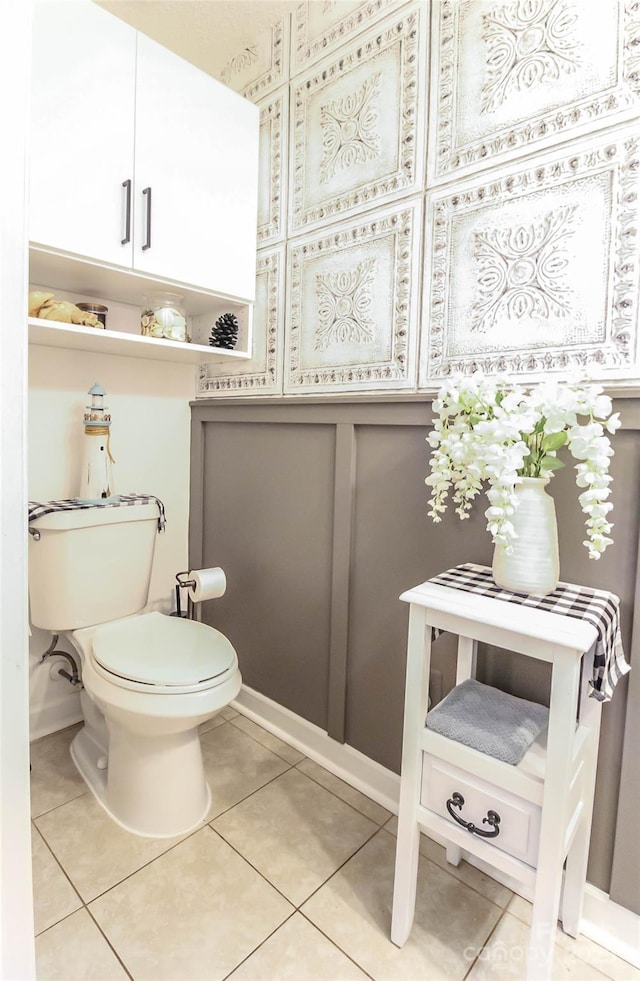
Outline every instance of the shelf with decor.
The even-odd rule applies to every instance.
[[[34,4],[32,44],[31,135],[29,186],[30,291],[50,294],[41,303],[29,302],[29,331],[32,344],[180,362],[200,363],[252,357],[252,305],[255,299],[259,134],[259,108],[89,0],[74,3],[71,17],[63,0]],[[100,152],[82,153],[68,134],[84,131],[87,119],[100,118]],[[82,302],[109,306],[104,330],[96,320],[64,305]],[[159,302],[158,292],[179,294],[180,302]]]
[[[45,320],[30,317],[28,321],[29,329],[29,342],[33,344],[88,352],[98,354],[106,354],[180,363],[194,363],[220,362],[229,359],[246,359],[250,356],[244,352],[216,348],[199,344],[160,339],[128,333]]]
[[[158,281],[153,278],[56,252],[32,247],[30,251],[30,290],[53,294],[56,300],[67,300],[76,305],[82,301],[97,302],[108,307],[106,329],[29,316],[29,340],[31,344],[91,352],[174,362],[199,364],[251,358],[253,304],[188,286],[175,281]],[[192,342],[143,335],[141,331],[141,316],[153,293],[168,292],[177,294],[186,319],[187,333]],[[236,341],[231,349],[210,346],[209,339],[217,319],[231,313],[237,320],[238,328]]]

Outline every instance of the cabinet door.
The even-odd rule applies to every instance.
[[[259,109],[220,83],[143,35],[139,35],[136,92],[136,238],[133,261],[135,269],[163,278],[173,279],[251,302],[255,293]],[[149,195],[142,192],[151,187],[150,247],[145,250]]]
[[[41,0],[34,5],[32,72],[30,214],[29,237],[33,243],[119,265],[131,266],[132,244],[120,244],[125,235],[125,189],[121,183],[133,178],[135,65],[136,31],[87,0]]]

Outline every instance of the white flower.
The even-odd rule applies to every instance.
[[[621,422],[619,413],[615,413],[610,416],[605,425],[606,430],[611,434],[613,434],[621,427]]]
[[[597,395],[592,404],[591,409],[592,413],[595,418],[604,419],[608,418],[612,412],[612,403],[610,398],[605,395]]]
[[[591,558],[598,558],[611,542],[608,535],[612,527],[606,517],[613,506],[606,501],[610,493],[609,464],[613,451],[607,434],[614,434],[621,425],[618,413],[612,414],[612,403],[599,386],[588,381],[587,374],[563,382],[556,380],[546,381],[528,392],[505,377],[487,379],[480,372],[468,376],[458,375],[445,383],[433,404],[434,428],[426,439],[433,452],[430,459],[431,474],[425,480],[431,491],[429,514],[434,521],[440,521],[450,492],[459,518],[467,518],[474,500],[484,488],[490,505],[485,514],[493,541],[511,550],[516,533],[512,520],[517,504],[515,489],[524,477],[549,476],[564,464],[557,454],[565,445],[576,460],[576,483],[583,491],[578,498],[586,517],[587,547]]]

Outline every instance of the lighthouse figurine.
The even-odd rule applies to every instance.
[[[82,503],[93,504],[115,503],[120,499],[115,493],[112,465],[114,461],[110,451],[110,434],[111,416],[104,402],[106,393],[97,381],[88,392],[92,403],[86,407],[84,418],[84,440],[80,487],[80,494],[77,500]]]

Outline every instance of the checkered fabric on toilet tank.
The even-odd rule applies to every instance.
[[[84,510],[97,507],[102,508],[128,507],[147,504],[155,502],[158,508],[158,532],[164,532],[166,524],[165,508],[162,501],[154,495],[138,494],[119,495],[119,500],[102,504],[94,504],[81,502],[77,499],[68,499],[44,502],[42,503],[30,501],[28,505],[28,518],[31,522],[44,515],[56,512],[80,509]]]

